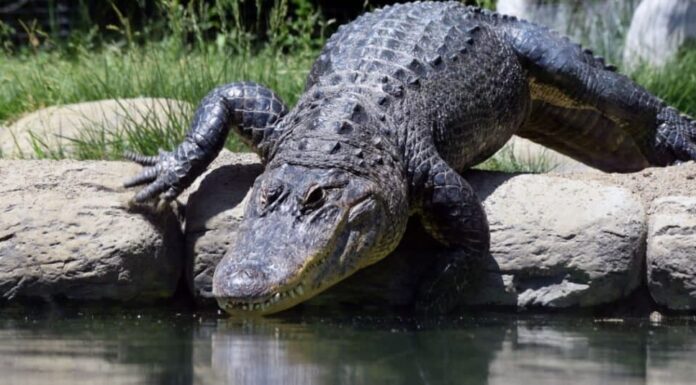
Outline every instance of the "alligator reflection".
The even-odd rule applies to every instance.
[[[268,322],[239,325],[221,324],[212,337],[212,369],[229,383],[242,384],[365,384],[386,383],[400,384],[445,383],[485,383],[488,375],[487,367],[495,351],[499,350],[505,337],[504,328],[485,328],[474,332],[464,329],[418,331],[419,324],[411,324],[404,331],[402,323],[375,325],[376,320],[364,319],[355,324],[333,324],[329,323],[291,324]]]
[[[212,335],[211,370],[218,380],[238,384],[371,384],[378,383],[411,384],[549,384],[567,383],[582,384],[690,383],[696,374],[691,357],[696,350],[696,329],[682,326],[652,328],[645,325],[604,324],[568,319],[550,324],[545,320],[472,320],[449,323],[391,323],[367,318],[351,324],[315,322],[301,324],[276,321],[257,321],[249,323],[220,323]],[[207,359],[194,353],[195,361]]]
[[[453,320],[425,320],[404,319],[394,316],[321,318],[297,314],[273,319],[235,320],[182,313],[163,312],[94,314],[83,310],[79,313],[28,317],[0,313],[0,383],[7,384],[172,384],[477,384],[618,384],[691,383],[696,374],[692,358],[696,350],[696,327],[691,319],[667,326],[651,326],[641,322],[600,323],[587,319],[554,316],[532,317],[477,317]]]

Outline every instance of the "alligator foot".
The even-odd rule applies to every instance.
[[[667,164],[675,164],[687,161],[696,160],[696,122],[688,116],[681,114],[674,108],[666,107],[657,117],[661,123],[658,130],[656,148],[663,150],[663,155],[667,157]]]
[[[423,279],[416,304],[418,311],[446,313],[456,307],[463,291],[470,289],[477,275],[478,268],[484,266],[484,260],[489,254],[489,233],[486,215],[471,186],[442,160],[437,160],[430,170],[425,196],[421,218],[424,228],[438,241],[448,248],[435,256],[436,262]]]
[[[419,313],[430,314],[448,314],[459,305],[466,291],[476,290],[483,272],[484,262],[480,250],[468,248],[448,248],[435,253],[434,257],[438,260],[433,268],[429,270],[420,288],[415,301],[415,308]]]
[[[186,187],[182,185],[182,180],[186,175],[186,171],[190,169],[190,162],[178,159],[173,153],[160,150],[159,156],[144,156],[136,153],[128,152],[124,153],[124,158],[135,162],[145,167],[143,171],[123,183],[125,187],[131,187],[148,184],[145,188],[141,190],[134,196],[133,201],[137,203],[141,203],[159,197],[165,201],[171,201]]]

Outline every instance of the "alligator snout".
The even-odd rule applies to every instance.
[[[243,266],[232,272],[227,275],[228,279],[218,288],[219,293],[224,296],[230,298],[242,298],[246,299],[262,297],[269,294],[268,275],[258,266]]]

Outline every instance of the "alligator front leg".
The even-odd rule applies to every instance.
[[[438,241],[448,248],[438,254],[434,268],[429,271],[424,279],[418,295],[417,306],[420,310],[441,312],[447,312],[455,306],[462,291],[471,287],[475,273],[483,264],[483,260],[489,253],[489,235],[488,224],[485,213],[472,188],[462,177],[442,160],[438,160],[431,169],[422,195],[423,199],[420,211],[421,220],[426,230]]]
[[[183,142],[171,152],[162,152],[157,156],[144,156],[127,152],[125,157],[146,167],[141,173],[124,183],[126,187],[149,184],[135,195],[134,201],[141,202],[160,196],[165,201],[172,200],[194,181],[214,159],[223,147],[230,128],[234,127],[236,131],[264,160],[267,150],[271,147],[275,137],[274,133],[276,124],[287,112],[286,106],[274,92],[258,84],[250,82],[226,84],[213,90],[203,99],[195,114],[192,125]]]

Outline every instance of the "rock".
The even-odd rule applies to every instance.
[[[562,176],[572,179],[588,181],[595,181],[628,189],[639,198],[646,208],[651,206],[652,202],[656,199],[662,197],[678,195],[687,196],[696,195],[696,191],[693,188],[696,177],[696,162],[691,161],[668,167],[657,167],[647,168],[638,172],[626,174],[616,173],[573,173]]]
[[[645,233],[645,215],[642,203],[627,190],[590,181],[581,181],[546,175],[518,175],[482,173],[472,173],[468,178],[482,201],[488,217],[491,233],[491,257],[480,291],[465,294],[465,303],[472,305],[502,305],[524,307],[537,306],[555,308],[596,305],[618,300],[630,294],[640,283]]]
[[[70,157],[74,151],[73,140],[92,134],[100,135],[104,132],[111,134],[119,131],[143,126],[161,128],[187,126],[192,108],[188,103],[171,99],[155,98],[136,98],[132,99],[115,99],[49,107],[29,114],[3,130],[0,130],[0,150],[4,158],[31,158],[36,157],[35,147],[47,155],[55,154]]]
[[[535,14],[539,12],[537,9],[543,7],[543,3],[538,0],[498,0],[496,3],[496,11],[502,14],[514,16],[525,19],[533,19]]]
[[[580,42],[585,46],[594,50],[597,54],[605,57],[609,62],[618,63],[621,58],[621,50],[617,50],[617,45],[621,46],[620,34],[615,31],[626,31],[626,22],[631,16],[637,5],[638,0],[597,0],[589,1],[567,0],[558,1],[540,0],[496,0],[496,10],[501,13],[515,16],[539,24],[546,26],[570,37],[573,41]]]
[[[174,292],[181,274],[183,241],[179,222],[168,207],[156,215],[143,209],[138,213],[126,211],[126,203],[134,193],[121,188],[122,180],[140,170],[138,165],[120,162],[91,162],[34,160],[0,160],[0,194],[2,201],[0,208],[0,298],[30,297],[45,298],[63,297],[79,300],[111,299],[125,301],[138,300],[143,301],[170,297]]]
[[[647,245],[647,262],[648,286],[651,294],[656,302],[672,310],[696,310],[696,196],[672,196],[657,199],[653,204],[649,221]]]
[[[624,65],[631,70],[643,63],[656,67],[662,66],[674,58],[680,48],[687,40],[696,38],[696,2],[689,0],[643,0],[637,8],[633,16],[627,35],[623,55]]]
[[[186,269],[187,281],[198,302],[213,301],[212,292],[212,278],[215,267],[235,238],[238,225],[243,216],[243,209],[246,203],[245,198],[255,179],[263,170],[256,155],[251,153],[241,154],[223,150],[206,173],[197,179],[182,200],[186,202],[186,223],[185,227],[186,249]]]
[[[653,324],[659,324],[663,322],[664,320],[664,316],[658,311],[654,311],[649,314],[649,321]]]

